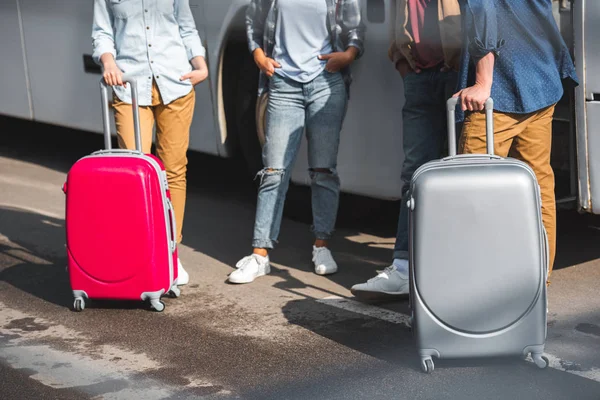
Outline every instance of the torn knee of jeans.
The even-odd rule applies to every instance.
[[[337,176],[337,170],[334,168],[310,168],[309,170],[309,174],[312,180],[313,179],[318,179],[318,177],[322,175],[331,176]]]
[[[285,169],[265,168],[263,169],[257,173],[255,179],[260,177],[260,183],[262,184],[264,179],[269,177],[274,178],[280,180],[281,178],[285,173]]]

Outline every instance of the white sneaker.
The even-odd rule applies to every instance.
[[[337,272],[338,267],[334,259],[330,250],[325,247],[318,247],[313,246],[313,256],[312,260],[314,264],[315,273],[319,275],[328,275]]]
[[[407,276],[397,270],[395,265],[391,265],[382,271],[378,271],[378,275],[375,277],[370,279],[365,283],[354,285],[351,289],[352,294],[357,297],[366,300],[381,300],[402,297],[409,295],[409,280]]]
[[[184,269],[179,258],[178,257],[177,264],[178,272],[177,285],[185,285],[189,283],[189,275]]]
[[[259,277],[270,273],[270,264],[268,255],[265,257],[255,254],[242,258],[236,265],[236,270],[229,275],[228,281],[232,283],[249,283]]]

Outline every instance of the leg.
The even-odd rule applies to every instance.
[[[339,202],[340,180],[336,170],[340,136],[347,105],[347,92],[345,84],[340,73],[333,74],[325,71],[310,83],[307,104],[306,116],[308,148],[308,157],[311,181],[312,206],[313,218],[313,229],[316,239],[313,249],[313,261],[315,265],[315,272],[320,275],[336,273],[338,268],[327,246],[327,242],[333,234],[337,217]]]
[[[266,140],[263,150],[263,161],[265,168],[259,174],[260,180],[253,243],[253,248],[272,249],[278,238],[286,194],[288,189],[291,172],[300,144],[302,133],[304,129],[305,108],[301,85],[295,82],[287,80],[276,75],[271,78],[266,120]]]
[[[395,246],[393,255],[394,259],[408,260],[408,211],[405,200],[413,174],[419,167],[428,162],[440,158],[444,139],[446,135],[446,125],[445,100],[441,101],[442,96],[435,81],[430,79],[435,72],[427,71],[420,74],[412,73],[405,77],[404,83],[405,89],[405,104],[403,110],[403,149],[405,157],[402,169],[401,178],[403,185]]]
[[[445,81],[442,74],[437,71],[428,70],[417,74],[412,73],[405,77],[404,81],[405,95],[405,104],[403,110],[403,148],[405,157],[402,169],[401,177],[403,185],[395,246],[393,255],[394,259],[393,264],[365,283],[354,285],[351,290],[356,297],[366,300],[393,300],[408,296],[409,291],[408,268],[409,249],[408,244],[408,209],[406,203],[406,199],[413,173],[422,165],[432,160],[440,158],[446,132]]]
[[[113,107],[119,147],[122,149],[135,149],[135,142],[133,116],[132,105],[123,102],[113,95]],[[152,107],[139,107],[141,136],[142,142],[142,151],[147,154],[151,151],[154,120]]]
[[[334,231],[339,202],[340,181],[336,169],[341,130],[347,104],[347,93],[343,79],[340,74],[333,74],[325,72],[312,82],[313,91],[309,95],[306,114],[306,128],[308,144],[308,154],[311,182],[313,221],[313,230],[317,239],[323,241],[330,239]]]
[[[552,106],[533,114],[528,121],[527,126],[523,133],[516,138],[514,148],[515,157],[525,162],[532,168],[536,175],[541,190],[542,204],[542,216],[548,239],[550,257],[548,261],[548,278],[552,272],[556,251],[556,218],[555,187],[554,174],[550,163],[552,140],[552,123],[554,111],[554,106]]]
[[[189,94],[174,101],[167,105],[158,105],[155,109],[155,115],[157,126],[157,155],[165,166],[175,214],[177,232],[176,233],[177,242],[180,243],[182,239],[182,230],[186,198],[186,186],[187,154],[190,130],[193,116],[195,101],[195,93],[193,89]]]
[[[263,163],[265,167],[258,175],[260,182],[255,220],[253,240],[253,254],[243,258],[235,265],[237,269],[229,275],[228,281],[232,283],[249,283],[258,277],[268,274],[270,270],[268,250],[273,248],[278,238],[282,217],[285,199],[288,188],[291,170],[295,160],[304,128],[305,112],[305,106],[302,85],[275,75],[269,81],[269,95],[266,118],[266,140],[263,150]]]

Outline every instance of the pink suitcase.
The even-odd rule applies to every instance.
[[[77,161],[70,170],[63,188],[66,195],[66,234],[69,276],[74,298],[74,310],[83,311],[87,299],[135,300],[148,301],[154,310],[163,311],[165,306],[160,297],[166,294],[177,298],[180,292],[177,286],[177,254],[175,221],[164,167],[158,158],[142,153],[136,81],[125,76],[124,80],[131,86],[135,132],[136,150],[111,149],[110,127],[107,86],[101,81],[101,87],[105,144],[106,150],[97,151]]]

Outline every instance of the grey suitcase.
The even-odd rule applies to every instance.
[[[546,337],[547,300],[546,293],[547,263],[547,237],[542,223],[540,190],[534,173],[527,164],[512,158],[502,158],[494,155],[493,100],[486,101],[486,130],[488,155],[456,155],[455,113],[458,98],[448,100],[449,157],[427,163],[413,174],[408,198],[409,222],[410,274],[412,325],[423,371],[430,372],[434,369],[432,356],[440,358],[462,358],[515,356],[531,357],[538,367],[545,368],[549,362],[543,355]]]

